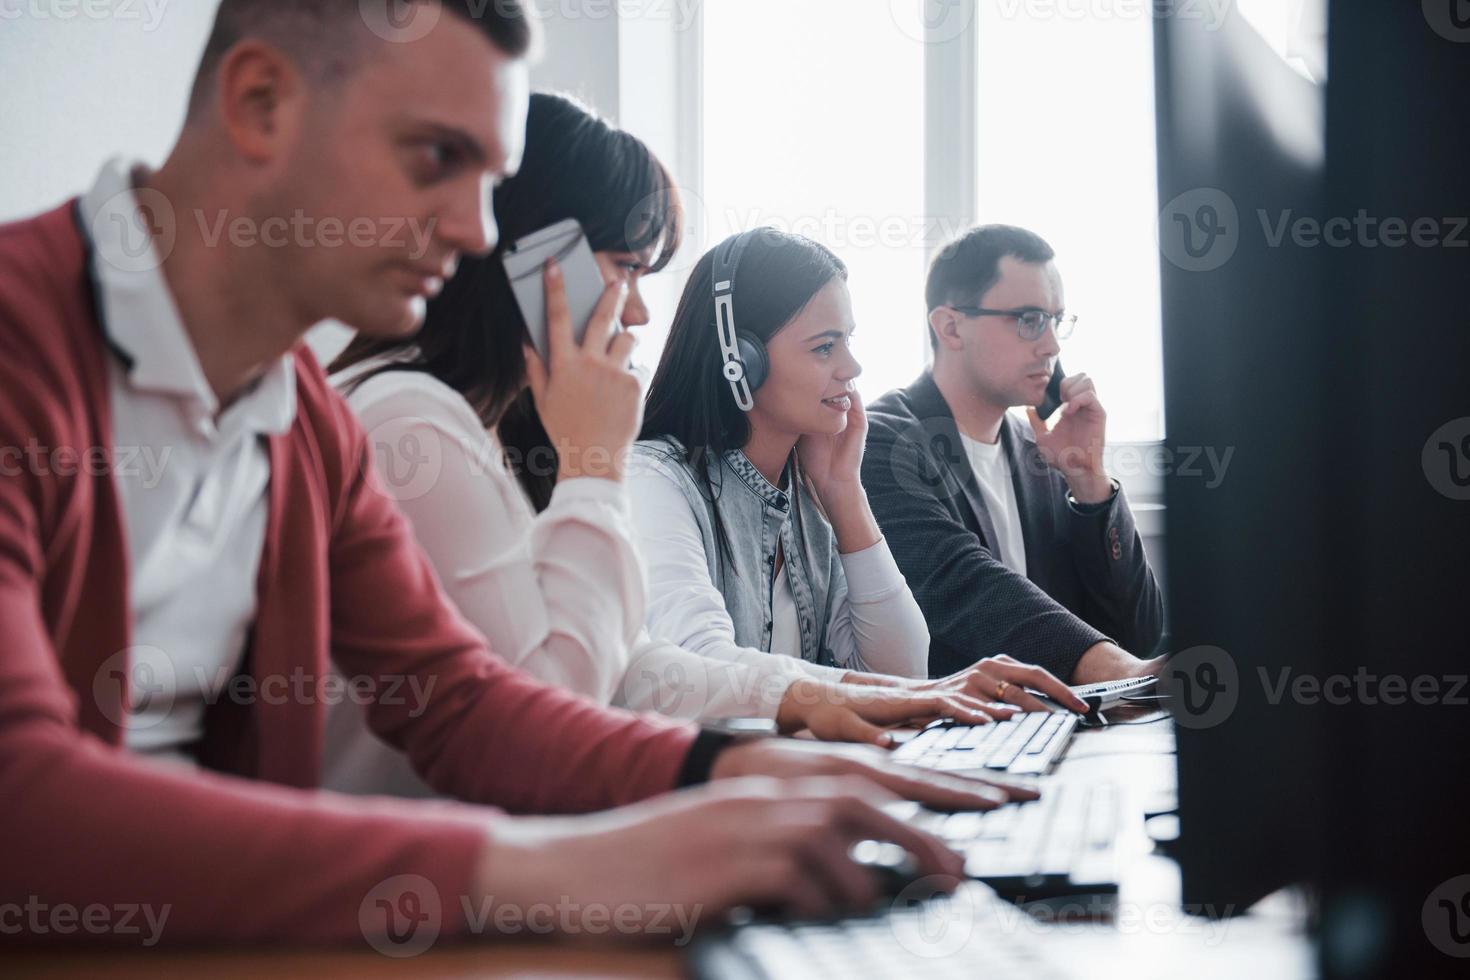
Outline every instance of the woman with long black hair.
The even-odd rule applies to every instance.
[[[715,657],[731,647],[786,655],[846,681],[961,691],[1030,708],[1042,707],[1025,689],[1035,688],[1079,711],[1086,707],[1053,675],[1003,656],[989,658],[950,678],[928,680],[928,629],[879,530],[859,477],[868,422],[854,382],[862,370],[849,348],[855,325],[845,265],[827,247],[803,237],[759,227],[732,237],[700,259],[686,285],[645,406],[645,421],[629,479],[634,517],[652,591],[647,623],[653,635]],[[988,703],[985,708],[1004,718],[1010,708]]]
[[[652,639],[643,628],[645,606],[660,599],[646,592],[621,469],[641,420],[641,391],[627,365],[634,338],[614,323],[634,329],[649,321],[638,283],[663,268],[680,245],[678,197],[670,175],[644,144],[562,97],[538,94],[531,100],[525,157],[518,173],[495,191],[494,208],[502,245],[488,257],[466,258],[429,309],[419,335],[396,343],[359,338],[332,364],[333,378],[373,438],[380,485],[398,501],[451,598],[497,654],[538,677],[604,702],[688,718],[764,716],[786,731],[807,728],[823,739],[883,742],[882,725],[938,715],[983,721],[980,703],[961,695],[852,688],[830,683],[843,675],[738,647],[705,655]],[[559,272],[552,266],[546,278],[552,352],[544,362],[527,343],[528,333],[501,263],[504,245],[570,216],[583,226],[608,289],[580,344],[574,343]],[[347,790],[417,793],[424,789],[406,765],[369,734],[355,705],[343,704],[329,716],[326,785]]]

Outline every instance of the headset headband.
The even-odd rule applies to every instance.
[[[749,232],[742,232],[731,237],[715,249],[712,272],[716,325],[722,360],[722,374],[729,383],[736,402],[742,411],[750,412],[754,405],[752,392],[747,377],[747,369],[739,348],[733,301],[735,282],[741,256],[748,240]]]

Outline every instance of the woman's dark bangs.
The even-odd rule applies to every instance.
[[[671,262],[682,242],[683,222],[674,182],[666,168],[639,142],[626,134],[618,134],[626,139],[608,170],[601,198],[607,208],[586,226],[593,250],[638,253],[653,248],[649,264],[650,272],[660,271]]]

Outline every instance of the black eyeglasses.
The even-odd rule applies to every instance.
[[[950,308],[968,317],[991,316],[1009,317],[1015,320],[1017,332],[1023,341],[1032,341],[1041,337],[1049,324],[1053,325],[1055,335],[1058,340],[1065,340],[1070,336],[1078,319],[1077,315],[1069,315],[1065,313],[1052,314],[1037,310],[1000,310],[977,307],[951,305]]]

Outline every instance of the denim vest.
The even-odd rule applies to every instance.
[[[695,458],[709,476],[711,490],[703,488],[680,443],[670,436],[636,443],[632,463],[670,476],[679,485],[699,525],[710,578],[723,597],[739,646],[770,651],[773,625],[772,602],[776,571],[775,560],[778,543],[796,607],[801,636],[801,659],[826,666],[837,666],[826,639],[835,594],[847,592],[834,533],[809,492],[799,493],[800,517],[793,521],[791,495],[770,484],[740,450],[728,451],[718,458],[706,453]],[[723,522],[729,546],[721,563],[717,549],[716,508]],[[778,654],[793,655],[797,651],[779,650]]]

